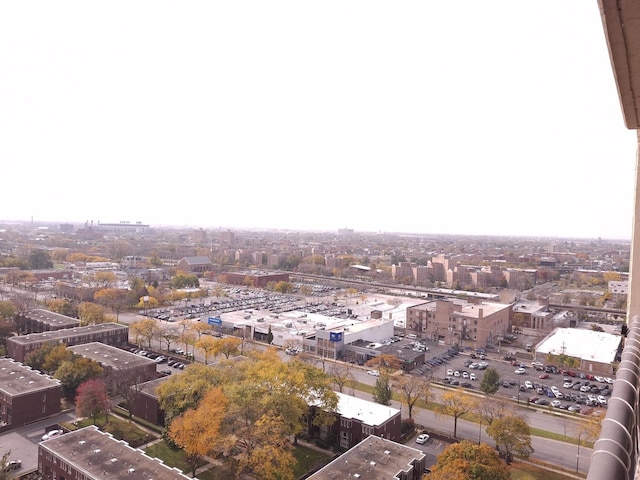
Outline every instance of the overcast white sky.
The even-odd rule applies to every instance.
[[[223,228],[271,228],[332,231],[346,227],[361,231],[611,238],[631,238],[636,145],[634,133],[624,127],[596,0],[468,1],[261,1],[1,2],[0,11],[0,130],[1,188],[0,219],[111,223],[121,221]]]

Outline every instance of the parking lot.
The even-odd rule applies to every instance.
[[[439,352],[434,352],[423,368],[413,369],[412,374],[432,376],[434,381],[453,386],[461,386],[470,390],[479,390],[479,385],[485,370],[490,367],[495,369],[500,377],[499,388],[497,394],[523,403],[575,412],[588,413],[596,409],[607,408],[607,399],[611,392],[613,379],[575,371],[566,370],[534,362],[526,363],[522,360],[508,360],[491,353],[479,353],[468,351],[455,353],[450,349],[441,347]]]

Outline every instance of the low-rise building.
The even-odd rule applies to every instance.
[[[98,480],[123,478],[152,480],[186,480],[190,478],[178,469],[167,466],[159,459],[150,457],[141,450],[133,448],[123,441],[116,440],[111,434],[100,431],[96,426],[90,426],[56,436],[38,444],[38,468],[44,479],[55,479],[60,480],[69,479]]]
[[[129,352],[125,350],[98,342],[92,342],[68,347],[70,351],[76,354],[90,359],[100,364],[104,370],[104,380],[110,394],[117,394],[122,393],[123,389],[128,389],[132,385],[145,382],[157,378],[157,364],[154,360],[138,355]]]
[[[131,386],[133,393],[130,397],[131,401],[129,408],[131,414],[138,418],[142,419],[158,426],[164,426],[165,417],[164,412],[160,406],[158,397],[156,390],[158,386],[170,378],[169,375]]]
[[[117,347],[123,347],[128,344],[129,330],[128,326],[114,323],[105,323],[101,324],[57,330],[48,332],[37,333],[33,333],[25,335],[14,336],[7,339],[7,355],[15,360],[23,363],[28,354],[36,350],[46,344],[64,344],[69,346],[93,342],[99,342]]]
[[[61,392],[61,385],[59,381],[8,358],[0,358],[0,432],[12,428],[32,422],[60,412]]]
[[[368,480],[421,480],[426,470],[426,455],[420,450],[374,435],[370,435],[352,448],[307,478],[311,480],[359,479]]]
[[[18,332],[22,334],[37,333],[71,328],[80,326],[80,320],[76,318],[71,317],[43,309],[35,309],[18,314],[15,321]]]

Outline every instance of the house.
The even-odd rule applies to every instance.
[[[349,450],[307,478],[311,480],[360,479],[367,480],[421,480],[426,470],[426,455],[420,450],[406,446],[391,440],[373,435],[369,435],[363,439]]]

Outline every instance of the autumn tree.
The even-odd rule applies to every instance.
[[[531,444],[531,438],[529,425],[522,417],[515,415],[510,415],[497,418],[487,427],[487,434],[496,441],[497,448],[503,447],[507,463],[511,462],[513,454],[515,453],[526,459],[533,451]]]
[[[401,360],[394,355],[386,354],[381,354],[366,362],[366,366],[378,369],[381,372],[385,372],[390,374],[396,371],[400,368],[400,364]]]
[[[58,298],[50,298],[45,301],[45,304],[50,311],[71,317],[76,318],[78,317],[78,309],[77,305],[73,303],[66,299]]]
[[[107,307],[116,312],[116,321],[118,321],[120,312],[129,302],[127,290],[115,288],[105,288],[97,291],[94,295],[94,300],[101,305]]]
[[[212,332],[213,331],[213,327],[207,323],[205,322],[192,322],[194,323],[190,323],[189,328],[196,334],[198,339],[204,334],[207,334]]]
[[[431,468],[430,480],[509,480],[511,476],[508,466],[500,459],[497,452],[487,444],[476,444],[466,440],[452,444],[443,450],[441,454],[437,456],[437,461]]]
[[[145,318],[135,322],[131,323],[129,328],[131,333],[133,333],[135,339],[135,343],[139,344],[140,337],[147,341],[147,348],[151,348],[152,342],[157,336],[161,328],[155,320],[149,318]]]
[[[28,264],[30,269],[35,270],[40,270],[53,268],[53,263],[50,256],[48,252],[40,249],[35,249],[30,252],[28,260]]]
[[[67,398],[74,398],[79,385],[88,380],[93,378],[97,378],[101,376],[103,372],[102,367],[96,362],[90,359],[78,355],[74,355],[72,360],[64,361],[59,367],[55,373],[54,378],[60,379],[63,395]]]
[[[239,354],[241,343],[242,345],[242,339],[235,337],[226,337],[222,338],[216,339],[218,347],[217,352],[225,356],[227,359],[231,357]]]
[[[459,389],[447,391],[442,395],[441,402],[437,409],[437,413],[452,416],[454,419],[454,431],[453,436],[457,439],[457,423],[459,418],[471,411],[475,408],[476,400],[468,395],[463,388],[459,388]]]
[[[489,395],[493,394],[497,392],[499,388],[500,376],[498,372],[495,368],[490,367],[485,370],[482,378],[480,384],[480,390],[484,393]]]
[[[78,307],[78,313],[80,321],[81,326],[94,325],[104,323],[108,321],[108,319],[105,314],[104,309],[102,306],[92,302],[82,302]]]
[[[206,335],[201,338],[195,341],[195,348],[203,352],[204,356],[204,362],[207,366],[209,357],[219,352],[218,339]]]
[[[53,344],[44,343],[38,348],[32,351],[25,356],[24,364],[35,370],[40,371],[44,373],[51,373],[52,371],[45,370],[44,367],[47,357],[54,347]]]
[[[102,379],[93,378],[86,381],[78,386],[75,400],[76,414],[80,417],[91,417],[95,426],[97,416],[105,413],[108,417],[108,412],[111,407],[111,403],[108,397],[106,385]]]
[[[195,477],[196,470],[204,457],[216,450],[220,441],[220,431],[221,425],[225,418],[228,401],[221,388],[217,387],[209,390],[196,408],[187,410],[172,421],[169,428],[169,437],[182,448],[186,455],[187,462],[191,468],[192,476]]]
[[[427,401],[431,396],[431,384],[429,380],[423,377],[415,375],[404,375],[398,378],[394,385],[395,388],[404,400],[408,408],[409,418],[412,418],[413,409],[417,401],[421,399]]]
[[[484,397],[477,400],[474,411],[479,420],[487,425],[491,425],[495,419],[511,415],[515,415],[515,409],[512,403],[504,399],[496,397]]]
[[[6,468],[9,462],[9,459],[11,455],[11,450],[7,450],[0,458],[0,480],[10,480],[13,476],[13,472],[11,472]]]
[[[156,335],[160,342],[162,344],[166,345],[167,352],[169,352],[172,344],[176,342],[180,337],[178,330],[174,328],[168,328],[164,329],[158,329],[157,335]]]
[[[7,339],[15,333],[16,333],[17,327],[14,320],[14,317],[17,311],[13,303],[9,301],[0,301],[0,344],[6,348]]]

